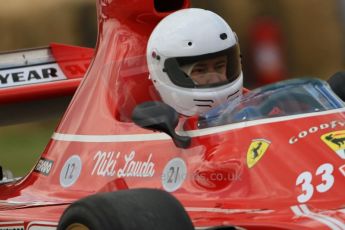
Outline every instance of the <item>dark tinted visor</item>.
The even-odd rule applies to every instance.
[[[207,54],[196,56],[170,58],[166,59],[164,66],[164,70],[168,75],[171,81],[178,86],[188,88],[207,88],[219,86],[227,84],[237,79],[241,72],[241,63],[239,46],[235,45],[225,50],[214,53]]]

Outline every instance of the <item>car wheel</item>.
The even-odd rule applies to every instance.
[[[134,189],[132,190],[125,190],[109,193],[101,193],[84,198],[71,204],[64,212],[59,222],[57,230],[138,230],[177,230],[194,230],[193,225],[182,205],[170,194],[161,190],[145,189]]]

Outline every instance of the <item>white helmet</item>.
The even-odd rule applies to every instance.
[[[202,9],[191,8],[174,12],[162,20],[153,31],[149,39],[147,49],[147,59],[150,76],[163,101],[171,106],[180,113],[189,116],[196,114],[202,114],[214,107],[225,102],[238,101],[242,93],[243,77],[241,66],[240,54],[239,47],[236,35],[222,18],[213,12]]]

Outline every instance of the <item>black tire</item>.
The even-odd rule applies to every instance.
[[[134,189],[132,190],[125,190],[109,193],[103,193],[90,196],[75,202],[66,209],[59,221],[58,230],[65,230],[70,228],[74,224],[81,224],[84,228],[80,229],[99,230],[177,230],[194,230],[193,225],[182,205],[170,194],[161,190],[145,189]]]

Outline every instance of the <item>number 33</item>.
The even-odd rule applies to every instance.
[[[314,190],[314,186],[311,184],[312,180],[312,175],[309,171],[305,171],[299,175],[296,181],[296,186],[297,186],[301,185],[302,191],[303,193],[297,197],[298,202],[301,203],[307,202],[313,196]],[[333,165],[327,163],[318,167],[316,171],[316,176],[317,176],[321,175],[322,181],[322,183],[316,186],[316,190],[321,193],[328,191],[333,185],[334,183],[334,177],[332,174],[334,170]]]

